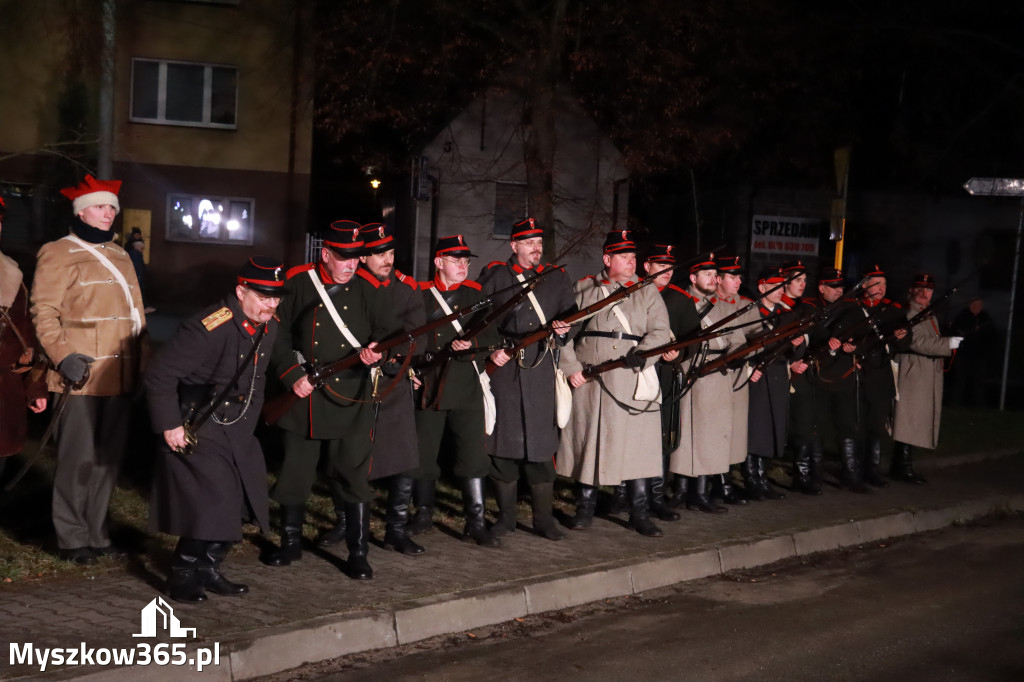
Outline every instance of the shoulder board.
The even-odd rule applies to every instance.
[[[669,284],[666,288],[680,293],[689,296],[689,294],[683,289],[677,285],[673,284]]]
[[[584,280],[592,279],[596,280],[596,276],[594,275],[588,275],[577,281],[581,282],[586,281]]]
[[[478,291],[482,290],[482,286],[477,282],[472,280],[466,279],[461,284],[470,288],[474,289]]]
[[[754,299],[741,295],[739,295],[739,299],[743,301],[750,302]]]
[[[431,279],[427,281],[419,282],[418,287],[419,289],[425,291],[432,288],[436,285]]]
[[[408,286],[413,289],[418,289],[418,284],[414,278],[410,276],[406,275],[395,269],[395,276],[398,281]]]
[[[505,261],[492,261],[486,265],[484,269],[488,270],[494,267],[504,265],[506,264]]]
[[[902,306],[900,303],[886,299],[886,301],[885,302],[890,304],[896,308],[901,310]]]
[[[376,289],[381,286],[381,282],[373,275],[367,271],[362,268],[358,268],[355,274],[368,283]]]
[[[565,265],[557,265],[549,263],[544,265],[538,266],[537,270],[540,272],[544,269],[549,269],[547,270],[553,269],[560,270],[565,272]]]
[[[698,303],[699,301],[697,298],[685,290],[679,289],[679,291],[694,303]]]
[[[212,331],[233,318],[233,312],[226,306],[221,308],[202,319],[201,323],[208,331]]]
[[[801,298],[798,302],[802,304],[807,305],[811,307],[818,307],[818,299],[808,298]]]
[[[290,279],[297,275],[312,269],[315,267],[315,263],[308,263],[296,266],[290,269],[286,273],[286,279]]]

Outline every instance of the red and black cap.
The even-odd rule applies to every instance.
[[[715,259],[715,263],[719,272],[726,274],[737,274],[741,269],[740,260],[738,256],[721,256]]]
[[[242,267],[238,274],[237,283],[261,294],[274,297],[282,297],[285,293],[284,286],[286,275],[283,263],[277,259],[265,256],[254,256]]]
[[[831,268],[824,268],[820,273],[818,279],[818,284],[833,287],[843,287],[845,280],[842,270],[833,267]]]
[[[782,274],[787,278],[795,275],[807,273],[807,267],[803,264],[801,260],[796,260],[794,261],[787,261],[782,264],[779,269]]]
[[[762,271],[758,278],[758,284],[779,284],[785,281],[786,277],[777,267],[771,267]]]
[[[510,241],[518,241],[543,236],[543,230],[535,224],[534,218],[527,218],[513,225],[510,237]]]
[[[395,248],[395,241],[393,231],[391,227],[383,223],[369,223],[360,227],[359,237],[363,242],[363,255],[384,253]]]
[[[339,220],[331,223],[328,232],[324,237],[323,245],[331,249],[337,255],[343,258],[354,258],[362,255],[364,243],[360,235],[362,227],[359,223],[347,220]]]
[[[434,257],[449,256],[457,258],[466,257],[475,257],[475,254],[471,253],[467,243],[462,235],[453,235],[439,238],[434,249]]]
[[[603,247],[604,254],[608,255],[617,253],[636,252],[637,248],[632,236],[632,231],[628,230],[622,230],[612,231],[607,234]]]
[[[645,262],[653,263],[676,264],[675,249],[674,245],[668,245],[654,244],[651,247],[645,260]]]
[[[869,266],[867,270],[864,275],[866,277],[887,277],[885,272],[880,265],[875,264],[870,266]]]
[[[699,262],[695,263],[690,267],[689,272],[692,274],[700,271],[709,270],[717,271],[719,269],[717,263],[714,253],[709,253],[707,258]]]
[[[936,283],[933,276],[928,273],[919,273],[914,276],[911,283],[911,288],[921,288],[936,289]]]
[[[89,206],[112,205],[119,214],[120,210],[118,195],[122,182],[118,180],[99,180],[92,176],[87,174],[83,180],[77,186],[61,189],[60,193],[72,201],[73,212],[76,216]]]

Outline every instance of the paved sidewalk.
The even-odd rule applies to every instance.
[[[829,488],[821,498],[790,494],[785,501],[753,503],[718,516],[685,511],[680,522],[660,524],[666,537],[652,540],[625,529],[624,518],[598,518],[590,532],[568,533],[568,540],[553,544],[521,528],[496,549],[483,549],[438,532],[421,537],[428,554],[410,559],[372,546],[370,557],[376,578],[365,582],[352,581],[339,572],[345,553],[306,553],[302,561],[288,568],[267,568],[250,555],[232,557],[225,568],[231,579],[250,584],[251,594],[238,598],[212,596],[203,606],[170,603],[182,627],[196,628],[197,639],[171,639],[163,628],[154,640],[132,637],[141,631],[140,610],[161,594],[163,566],[81,580],[0,587],[0,679],[20,678],[120,680],[179,679],[242,680],[287,669],[309,662],[465,630],[549,610],[558,609],[793,557],[935,529],[1001,511],[1024,511],[1024,456],[1002,452],[1000,457],[977,456],[945,460],[954,466],[923,469],[931,483],[925,487],[896,484],[867,496]],[[186,642],[186,651],[219,645],[220,663],[197,674],[193,666],[80,667],[66,666],[39,672],[39,665],[10,664],[10,643],[44,648],[123,648],[146,644]]]

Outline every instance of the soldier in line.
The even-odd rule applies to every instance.
[[[117,195],[122,182],[98,180],[88,174],[80,184],[60,191],[71,200],[74,217],[69,235],[40,247],[31,296],[31,313],[39,343],[55,367],[47,373],[49,390],[60,395],[66,386],[73,387],[59,416],[56,433],[57,456],[52,505],[53,521],[61,558],[80,564],[94,564],[98,555],[124,555],[111,545],[106,514],[125,450],[133,394],[139,379],[145,329],[144,307],[134,268],[128,254],[113,241],[115,234],[111,228],[120,209]]]
[[[465,521],[463,538],[483,547],[499,547],[501,542],[486,525],[484,518],[484,479],[491,467],[484,448],[485,429],[484,392],[482,385],[480,360],[472,352],[428,368],[423,373],[422,396],[416,414],[416,427],[419,441],[420,467],[417,473],[416,494],[417,512],[409,531],[417,534],[430,528],[436,483],[440,473],[438,457],[445,430],[449,428],[455,447],[455,476],[461,479]],[[438,319],[478,302],[481,298],[481,285],[468,278],[470,259],[473,255],[461,234],[439,238],[434,250],[435,275],[433,280],[419,283],[428,320]],[[494,337],[493,325],[471,340],[459,338],[463,331],[472,326],[473,320],[455,320],[417,339],[418,348],[425,352],[464,351],[488,345]]]
[[[564,350],[560,364],[574,389],[573,408],[569,423],[563,430],[556,460],[556,472],[577,481],[577,507],[570,528],[581,531],[591,526],[596,504],[597,486],[626,483],[630,507],[629,526],[645,536],[658,537],[664,534],[650,519],[647,479],[662,475],[660,389],[654,368],[655,358],[641,358],[638,353],[670,342],[668,314],[660,294],[648,285],[616,305],[604,308],[592,317]],[[578,281],[574,287],[577,306],[584,308],[636,282],[636,246],[628,230],[610,232],[604,241],[603,271]],[[628,366],[604,373],[589,381],[583,373],[584,366],[624,358]]]
[[[913,338],[906,328],[897,326],[906,322],[905,312],[899,304],[885,297],[886,289],[886,275],[879,265],[874,265],[865,276],[866,280],[861,290],[860,306],[863,315],[871,318],[856,341],[859,372],[859,411],[864,445],[863,456],[864,481],[875,487],[886,487],[887,483],[881,474],[880,465],[884,445],[890,438],[886,425],[892,414],[896,390],[894,361],[897,353],[908,351]]]
[[[269,565],[283,566],[300,559],[305,503],[315,482],[321,453],[328,457],[328,482],[335,505],[344,508],[346,543],[349,553],[346,571],[352,579],[371,580],[373,573],[367,558],[369,542],[369,504],[375,495],[368,481],[373,423],[372,389],[369,368],[381,361],[382,355],[375,350],[376,343],[399,326],[391,309],[380,302],[381,281],[358,267],[363,248],[359,223],[338,220],[330,225],[318,262],[295,267],[287,273],[286,297],[279,309],[280,327],[270,366],[287,389],[300,398],[277,423],[283,429],[284,461],[271,497],[281,505],[282,547],[265,558]],[[317,386],[310,382],[307,363],[323,366],[358,355],[357,365],[336,374]]]
[[[917,323],[912,330],[912,340],[907,351],[899,354],[898,399],[895,404],[893,436],[895,442],[890,471],[890,478],[914,484],[922,484],[927,481],[915,471],[913,465],[913,447],[934,449],[938,441],[943,391],[943,362],[959,347],[962,337],[956,336],[947,337],[942,335],[934,316],[929,316]],[[906,313],[908,319],[913,318],[930,305],[935,287],[935,280],[929,273],[914,276],[909,292],[909,302]]]
[[[156,354],[145,375],[153,431],[163,436],[164,444],[157,453],[150,508],[150,529],[181,537],[175,548],[167,586],[169,597],[180,602],[207,602],[206,589],[219,595],[236,596],[249,592],[247,585],[231,582],[219,570],[232,545],[242,539],[241,524],[255,522],[264,533],[269,527],[266,466],[263,453],[254,431],[263,401],[266,372],[278,328],[274,315],[284,291],[285,274],[280,260],[256,256],[241,268],[233,293],[183,323],[170,341]],[[201,419],[212,401],[226,392],[211,415],[201,425],[194,420]],[[182,422],[190,422],[190,434]]]
[[[543,264],[543,231],[530,217],[514,225],[510,237],[511,257],[506,261],[495,261],[485,267],[479,278],[484,296],[493,297],[493,306],[500,306],[517,292],[516,282],[522,283],[550,270],[528,297],[497,322],[497,332],[503,338],[517,341],[550,323],[553,332],[549,341],[533,344],[512,358],[503,348],[491,353],[491,360],[497,368],[490,377],[496,404],[496,421],[494,431],[488,442],[491,459],[491,477],[497,491],[499,518],[491,529],[498,536],[515,530],[518,481],[521,469],[530,485],[534,530],[543,537],[555,541],[565,539],[552,518],[553,484],[556,477],[553,459],[558,446],[555,398],[555,373],[558,354],[569,338],[570,327],[559,319],[576,308],[571,283],[564,270],[552,264]]]

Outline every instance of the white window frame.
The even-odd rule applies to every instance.
[[[129,97],[129,121],[137,123],[236,130],[238,121],[238,69],[237,65],[159,59],[140,57],[132,57],[131,91]],[[199,66],[204,68],[203,96],[203,121],[183,121],[166,118],[167,90],[167,67],[172,64],[178,64],[190,66]],[[134,101],[135,71],[136,63],[156,63],[159,67],[157,89],[157,118],[136,117],[134,110]],[[234,115],[235,122],[231,124],[215,123],[211,121],[212,107],[212,84],[214,67],[235,70]]]

